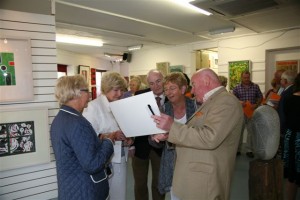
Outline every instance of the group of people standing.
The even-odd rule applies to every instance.
[[[58,188],[59,199],[104,199],[119,200],[126,199],[126,176],[128,155],[132,155],[132,165],[134,180],[134,193],[137,200],[149,200],[148,181],[148,175],[149,165],[152,169],[152,181],[151,188],[153,200],[165,199],[165,193],[170,192],[172,200],[197,199],[229,199],[231,180],[233,174],[236,155],[239,145],[244,122],[244,115],[240,101],[224,87],[215,72],[209,69],[202,69],[193,74],[191,80],[193,99],[186,94],[189,86],[187,78],[180,72],[174,72],[164,76],[160,71],[150,70],[147,75],[148,89],[139,90],[140,80],[133,78],[130,91],[125,94],[127,82],[118,72],[107,72],[102,76],[101,85],[101,95],[89,103],[89,90],[85,78],[80,75],[59,77],[55,90],[55,95],[60,105],[60,109],[51,126],[51,138],[57,166]],[[157,127],[166,131],[166,134],[157,134],[150,136],[141,136],[133,138],[127,138],[120,129],[109,107],[109,103],[124,98],[144,93],[149,91],[153,92],[162,114],[152,116]],[[258,107],[261,98],[260,93],[251,103]],[[250,73],[245,73],[246,85],[251,84]],[[240,91],[237,90],[233,93],[237,96]]]
[[[280,122],[280,142],[277,154],[275,157],[277,157],[283,160],[284,168],[284,178],[287,180],[285,185],[287,198],[289,200],[296,200],[298,187],[300,186],[300,108],[300,74],[292,70],[287,70],[279,69],[274,73],[274,77],[271,82],[272,88],[268,91],[266,93],[264,104],[271,106],[278,111]],[[233,89],[233,93],[240,101],[243,107],[245,107],[248,100],[253,111],[262,104],[263,97],[258,85],[252,82],[250,78],[250,72],[244,71],[241,75],[241,83]],[[247,156],[253,158],[252,147],[251,132],[248,130],[247,145]],[[247,123],[252,118],[245,115],[245,126],[247,129]],[[270,101],[272,94],[277,96],[274,101]],[[240,155],[241,148],[239,147],[237,155]],[[244,127],[241,131],[243,136]]]

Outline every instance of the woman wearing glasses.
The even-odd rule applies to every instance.
[[[185,124],[189,118],[190,118],[197,108],[195,101],[185,96],[186,91],[187,87],[187,81],[184,75],[180,72],[174,72],[169,74],[165,77],[163,82],[164,86],[164,92],[169,101],[165,103],[163,107],[164,113],[174,117],[174,120],[180,123]],[[166,141],[158,143],[153,142],[153,141],[149,143],[155,146],[163,145],[163,149],[160,167],[159,175],[158,188],[161,194],[166,194],[164,193],[170,192],[172,200],[177,200],[178,198],[173,194],[172,189],[172,182],[175,163],[176,158],[176,154],[174,146],[172,143]],[[152,136],[152,140],[158,142],[162,140],[165,135],[163,134],[160,134]]]
[[[110,136],[101,141],[97,137],[97,135],[90,123],[82,116],[82,111],[87,106],[89,98],[88,85],[84,77],[80,75],[74,76],[64,76],[58,79],[55,89],[55,96],[60,105],[60,109],[53,121],[51,127],[51,139],[56,161],[56,165],[58,185],[58,199],[78,199],[103,200],[107,199],[109,192],[108,177],[106,167],[113,153],[113,145],[114,137]]]

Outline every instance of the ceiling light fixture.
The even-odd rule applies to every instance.
[[[106,57],[109,57],[110,59],[111,55],[107,53],[104,53],[105,58]]]
[[[106,57],[110,60],[114,62],[119,62],[123,61],[123,55],[119,54],[105,53],[104,54],[105,58]]]
[[[75,44],[83,45],[94,46],[103,46],[103,44],[102,40],[96,38],[84,37],[72,35],[58,34],[56,34],[56,42],[66,43]]]
[[[195,6],[189,3],[195,0],[172,0],[176,3],[180,5],[188,8],[198,12],[202,14],[206,15],[208,16],[213,14],[205,10]]]
[[[218,29],[209,30],[210,35],[222,34],[225,33],[234,32],[235,31],[235,27],[233,26],[234,27],[229,27]]]
[[[143,46],[143,44],[139,45],[137,45],[128,47],[128,51],[140,50]]]

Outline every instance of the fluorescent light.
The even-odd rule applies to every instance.
[[[208,16],[213,14],[205,10],[195,6],[189,3],[190,2],[195,1],[193,0],[172,0],[176,3],[180,5],[188,8],[198,12],[202,14],[206,15]]]
[[[139,45],[137,45],[128,47],[128,50],[131,51],[138,50],[142,48],[143,46],[143,44]]]
[[[121,62],[123,59],[123,55],[117,54],[108,53],[104,53],[104,56],[108,58],[110,60],[114,62]]]
[[[110,58],[112,56],[107,53],[104,53],[104,57],[105,56]]]
[[[86,37],[77,36],[73,35],[57,34],[56,35],[56,42],[66,43],[75,44],[85,45],[94,46],[103,46],[103,44],[102,40],[94,38]]]
[[[234,26],[232,27],[221,28],[219,29],[209,30],[210,35],[222,34],[225,33],[234,32],[235,31],[235,27]]]

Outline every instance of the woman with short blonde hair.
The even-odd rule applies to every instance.
[[[187,87],[187,80],[184,75],[183,73],[179,72],[173,72],[171,73],[166,76],[165,77],[163,81],[164,85],[165,84],[169,82],[171,82],[177,85],[178,85],[179,88],[182,88],[183,86]]]
[[[127,83],[125,78],[118,73],[116,72],[105,72],[102,77],[101,80],[101,91],[105,94],[112,90],[113,89],[122,89],[123,93],[125,91],[127,87]]]
[[[123,96],[123,98],[126,98],[134,95],[136,91],[138,91],[140,89],[142,81],[141,83],[141,80],[139,76],[134,76],[130,78],[129,85],[129,89],[130,87],[129,91],[125,92]]]
[[[169,101],[165,103],[163,107],[164,113],[168,115],[173,117],[176,122],[183,124],[185,124],[189,118],[193,115],[197,108],[195,101],[185,96],[185,92],[187,88],[187,80],[183,73],[179,72],[173,72],[167,75],[166,75],[163,81],[164,92]],[[162,147],[163,149],[160,165],[159,175],[158,182],[158,188],[160,193],[163,194],[170,192],[171,200],[178,200],[179,198],[173,193],[172,186],[173,176],[176,156],[176,152],[173,144],[166,141],[164,143],[157,141],[160,139],[164,140],[166,134],[151,135],[151,139],[155,141],[150,141],[150,144],[155,147]]]
[[[119,200],[126,199],[126,180],[127,166],[126,162],[127,158],[125,156],[128,149],[128,145],[132,144],[133,141],[129,138],[126,138],[122,131],[120,129],[114,117],[110,108],[109,103],[118,100],[122,98],[123,94],[127,87],[127,83],[124,77],[120,74],[116,72],[105,72],[102,77],[101,82],[101,86],[102,94],[95,99],[89,103],[88,108],[85,109],[83,113],[84,117],[89,121],[100,138],[105,138],[114,135],[116,140],[114,145],[115,153],[111,160],[112,166],[113,176],[109,179],[110,193],[110,200]],[[120,151],[121,155],[116,153]]]

